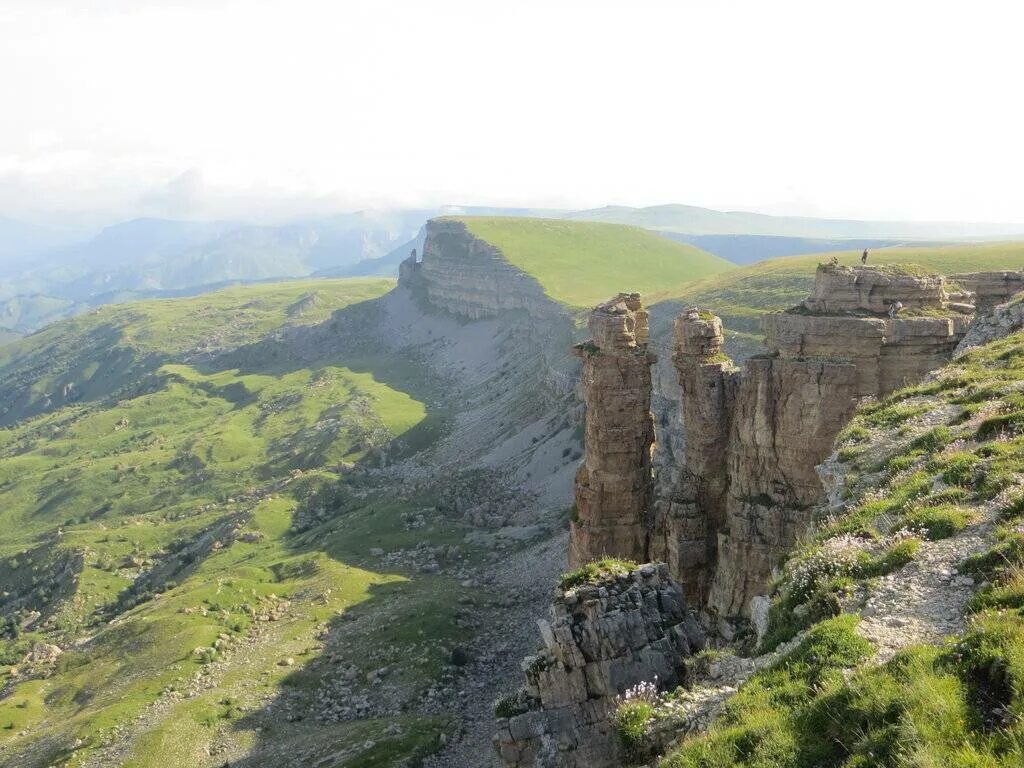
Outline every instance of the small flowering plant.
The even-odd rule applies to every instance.
[[[616,709],[614,715],[615,728],[626,757],[630,759],[638,759],[645,754],[647,727],[655,712],[655,707],[659,704],[660,696],[655,677],[654,681],[641,681],[616,697]]]

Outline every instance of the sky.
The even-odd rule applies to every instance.
[[[92,0],[0,0],[0,214],[28,220],[135,216],[284,218],[351,209],[452,203],[564,207],[677,203],[778,213],[864,218],[1024,222],[1024,100],[1020,99],[1020,33],[1024,11],[1014,2],[814,2],[531,0],[243,0]]]

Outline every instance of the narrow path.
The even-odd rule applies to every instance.
[[[990,503],[981,508],[979,520],[953,537],[933,542],[923,542],[914,560],[899,570],[880,578],[869,587],[869,597],[861,613],[862,619],[856,629],[858,634],[876,645],[875,661],[882,664],[905,647],[922,643],[935,644],[964,630],[966,607],[976,588],[973,578],[958,573],[958,568],[964,559],[991,546],[994,523],[994,506]]]

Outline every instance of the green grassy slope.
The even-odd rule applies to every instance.
[[[8,423],[61,404],[114,396],[170,360],[201,359],[255,341],[275,328],[320,323],[341,307],[382,295],[395,283],[388,279],[362,279],[345,281],[315,280],[231,288],[194,297],[105,306],[46,328],[0,348],[0,423]]]
[[[816,266],[836,255],[842,264],[859,264],[860,252],[840,252],[773,259],[727,272],[676,288],[656,289],[644,298],[648,306],[656,306],[656,316],[671,316],[687,305],[705,307],[721,316],[726,329],[734,336],[753,341],[760,339],[760,318],[764,313],[793,306],[807,297],[813,288]],[[869,264],[918,264],[943,274],[970,271],[1007,269],[1020,269],[1024,264],[1024,243],[994,243],[969,245],[878,249],[871,252]]]
[[[367,673],[392,665],[390,680],[416,694],[436,681],[458,632],[453,614],[463,590],[448,576],[381,567],[368,550],[460,543],[463,536],[456,524],[438,520],[414,531],[404,521],[414,508],[360,484],[350,470],[427,419],[423,379],[412,362],[371,355],[324,355],[307,364],[233,354],[230,361],[246,360],[245,370],[220,364],[214,352],[230,352],[286,326],[315,325],[340,308],[356,306],[389,290],[391,280],[327,280],[244,287],[193,298],[112,307],[52,326],[3,350],[4,405],[20,413],[0,435],[0,674],[8,686],[0,701],[0,766],[221,766],[216,746],[227,730],[265,759],[267,749],[306,750],[313,756],[342,751],[347,756],[328,765],[373,764],[381,756],[408,758],[435,747],[445,719],[371,711],[357,721],[293,722],[266,713],[269,701],[293,703],[311,695],[325,666],[322,635],[343,618],[352,625],[345,647],[331,652],[332,664],[351,667],[353,697],[375,687]],[[34,645],[45,641],[66,648],[54,664],[25,660]],[[69,401],[45,397],[71,382],[80,396]]]
[[[501,217],[460,217],[471,233],[497,247],[513,265],[535,277],[550,297],[568,306],[589,308],[622,291],[650,292],[669,289],[687,282],[734,269],[734,265],[695,247],[671,241],[638,227],[562,220]]]
[[[946,368],[939,377],[863,408],[839,439],[839,457],[848,467],[844,486],[850,505],[841,516],[827,521],[792,555],[775,590],[766,649],[806,628],[801,645],[743,685],[708,733],[688,740],[660,764],[664,768],[830,768],[930,766],[1013,767],[1024,764],[1024,397],[1024,334],[1019,333],[974,351]],[[857,632],[859,611],[881,575],[924,572],[939,601],[953,585],[944,564],[928,565],[947,539],[960,535],[980,538],[981,546],[969,539],[953,542],[953,567],[979,587],[966,602],[966,631],[943,644],[931,644],[914,629],[907,630],[907,644],[882,663],[872,662],[875,646]]]

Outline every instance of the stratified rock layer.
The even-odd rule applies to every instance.
[[[698,605],[705,600],[717,557],[717,532],[724,528],[728,479],[726,459],[739,371],[721,350],[724,340],[720,318],[694,309],[678,315],[675,322],[675,354],[673,359],[680,376],[682,417],[685,427],[687,460],[679,475],[678,485],[669,496],[656,504],[655,532],[650,545],[650,558],[668,563],[673,573],[681,582],[688,599]]]
[[[886,313],[890,305],[899,300],[905,309],[942,309],[948,302],[945,287],[945,279],[940,275],[911,274],[904,270],[890,269],[883,267],[854,267],[834,265],[820,265],[816,271],[814,293],[801,305],[807,310],[815,314],[857,312]]]
[[[648,351],[648,318],[637,294],[622,294],[593,310],[588,323],[592,340],[576,347],[575,352],[583,360],[581,382],[586,409],[585,425],[586,457],[578,471],[575,487],[576,511],[571,525],[569,555],[570,565],[575,566],[609,555],[642,562],[647,559],[648,518],[651,496],[651,456],[654,439],[654,423],[650,409],[652,385],[651,368],[657,358]]]
[[[650,406],[652,356],[647,350],[647,315],[636,296],[621,295],[594,310],[589,323],[593,340],[576,348],[584,362],[582,385],[587,408],[586,457],[576,481],[577,516],[571,527],[570,561],[574,566],[607,555],[666,562],[692,601],[706,604],[721,617],[746,613],[750,598],[766,591],[774,567],[813,521],[811,511],[824,497],[816,467],[830,452],[835,437],[850,418],[859,398],[883,396],[944,365],[967,330],[973,305],[951,299],[944,277],[907,268],[821,266],[817,271],[814,294],[793,310],[768,314],[762,322],[769,354],[749,358],[741,374],[723,352],[722,322],[709,312],[690,309],[676,319],[674,357],[681,388],[681,417],[685,441],[684,460],[675,485],[654,501],[651,478],[651,451],[654,435]]]
[[[665,565],[647,564],[614,581],[559,592],[551,608],[550,620],[538,622],[544,647],[541,652],[522,661],[527,686],[505,705],[519,713],[499,720],[494,742],[501,764],[507,768],[602,768],[621,765],[618,741],[611,722],[617,696],[640,682],[656,683],[662,689],[682,682],[683,659],[703,647],[704,639],[696,621],[687,613],[684,596]]]
[[[1016,294],[1024,290],[1024,270],[1017,271],[994,271],[953,274],[951,278],[975,295],[975,303],[979,314],[989,312],[997,305],[1005,303]]]
[[[676,554],[666,558],[691,597],[706,596],[710,609],[725,617],[746,612],[750,598],[766,591],[774,567],[812,522],[811,511],[824,495],[815,467],[830,453],[834,438],[850,418],[860,397],[885,395],[947,362],[971,319],[958,310],[972,307],[950,303],[944,277],[900,273],[886,268],[819,266],[814,294],[799,307],[764,317],[765,342],[771,354],[749,358],[739,375],[721,353],[721,324],[714,316],[691,309],[677,318],[675,360],[684,394],[681,412],[686,440],[684,468],[674,493],[656,505],[660,530],[650,550]],[[904,307],[896,318],[888,316],[889,307],[898,300]]]
[[[429,303],[452,314],[469,319],[492,317],[506,310],[525,310],[538,317],[549,316],[560,311],[558,305],[546,296],[541,285],[536,279],[513,266],[495,246],[473,235],[462,221],[438,217],[427,222],[422,261],[417,264],[413,258],[405,260],[400,267],[400,277],[405,284],[417,283],[422,286]]]

